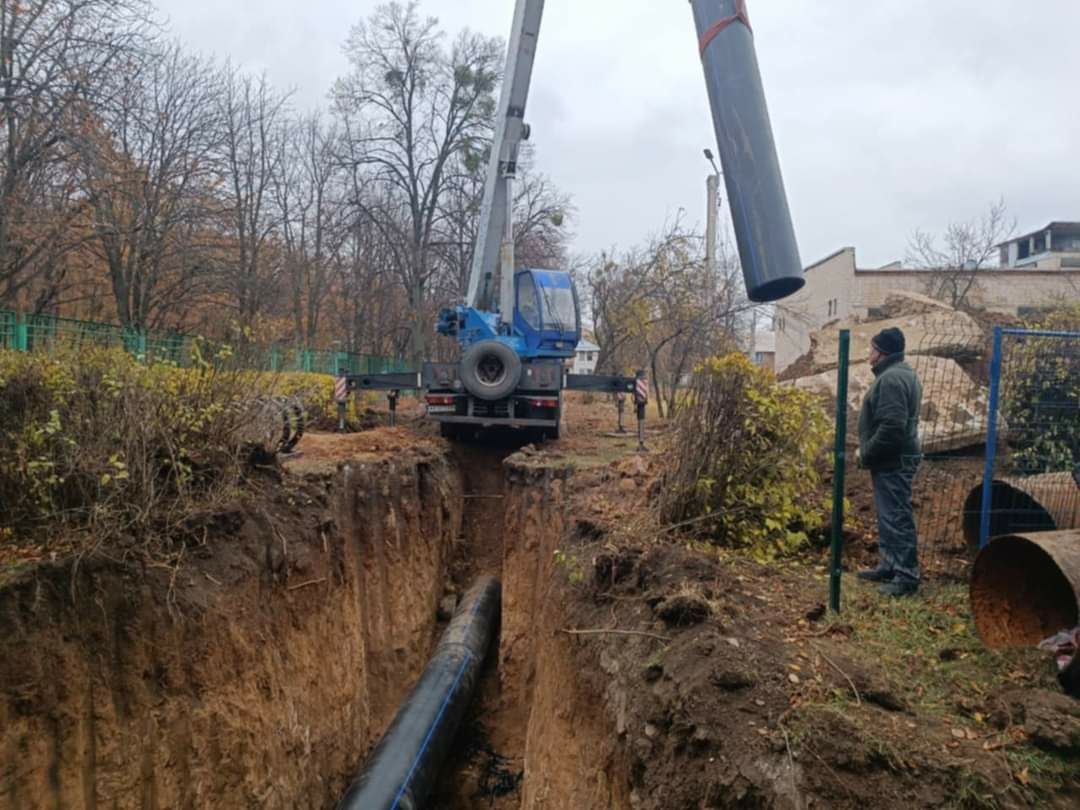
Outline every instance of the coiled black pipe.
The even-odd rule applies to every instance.
[[[401,707],[391,725],[338,805],[339,810],[414,810],[424,805],[436,781],[439,769],[450,750],[457,730],[472,698],[483,663],[499,619],[502,586],[496,578],[481,578],[464,596],[417,685]]]

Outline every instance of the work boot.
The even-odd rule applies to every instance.
[[[913,596],[917,594],[919,587],[918,581],[902,580],[897,580],[881,585],[879,590],[882,595],[897,598]]]
[[[856,576],[860,579],[864,581],[879,583],[884,583],[891,582],[894,576],[892,571],[882,567],[873,569],[861,570],[857,572]]]

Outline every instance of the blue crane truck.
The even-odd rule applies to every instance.
[[[574,390],[609,392],[635,398],[640,437],[649,387],[641,371],[635,376],[574,375],[566,369],[582,337],[580,302],[570,273],[553,269],[519,269],[515,265],[512,204],[519,149],[531,132],[524,120],[545,0],[517,0],[468,289],[464,303],[440,311],[436,331],[459,341],[461,359],[455,363],[425,363],[417,373],[347,376],[347,390],[387,390],[393,412],[400,389],[421,389],[429,417],[438,422],[444,437],[462,438],[493,427],[524,429],[544,438],[559,438],[565,391]],[[756,302],[773,302],[796,292],[805,283],[768,116],[745,0],[691,0],[733,221],[749,298]]]

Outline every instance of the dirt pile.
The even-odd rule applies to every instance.
[[[981,444],[986,441],[989,390],[974,381],[955,360],[920,354],[909,358],[909,363],[919,376],[924,388],[923,405],[920,420],[920,437],[924,454],[940,453]],[[849,370],[848,391],[849,422],[854,428],[860,407],[875,377],[868,362],[852,364]],[[831,371],[795,380],[796,387],[818,392],[835,402],[837,391],[837,371]],[[999,415],[999,429],[1004,436],[1008,426]]]
[[[435,617],[461,521],[460,479],[446,454],[422,446],[391,454],[374,452],[349,463],[320,457],[314,442],[294,475],[237,505],[234,511],[207,517],[205,533],[182,550],[182,565],[144,568],[136,561],[92,559],[44,564],[25,572],[0,593],[0,808],[134,808],[239,807],[322,808],[333,806],[364,753],[379,735],[425,662],[436,630]]]

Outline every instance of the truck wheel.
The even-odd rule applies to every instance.
[[[465,388],[473,395],[480,399],[494,401],[506,398],[518,387],[522,368],[521,360],[513,349],[499,341],[484,341],[473,346],[465,353],[460,366],[460,378]]]

